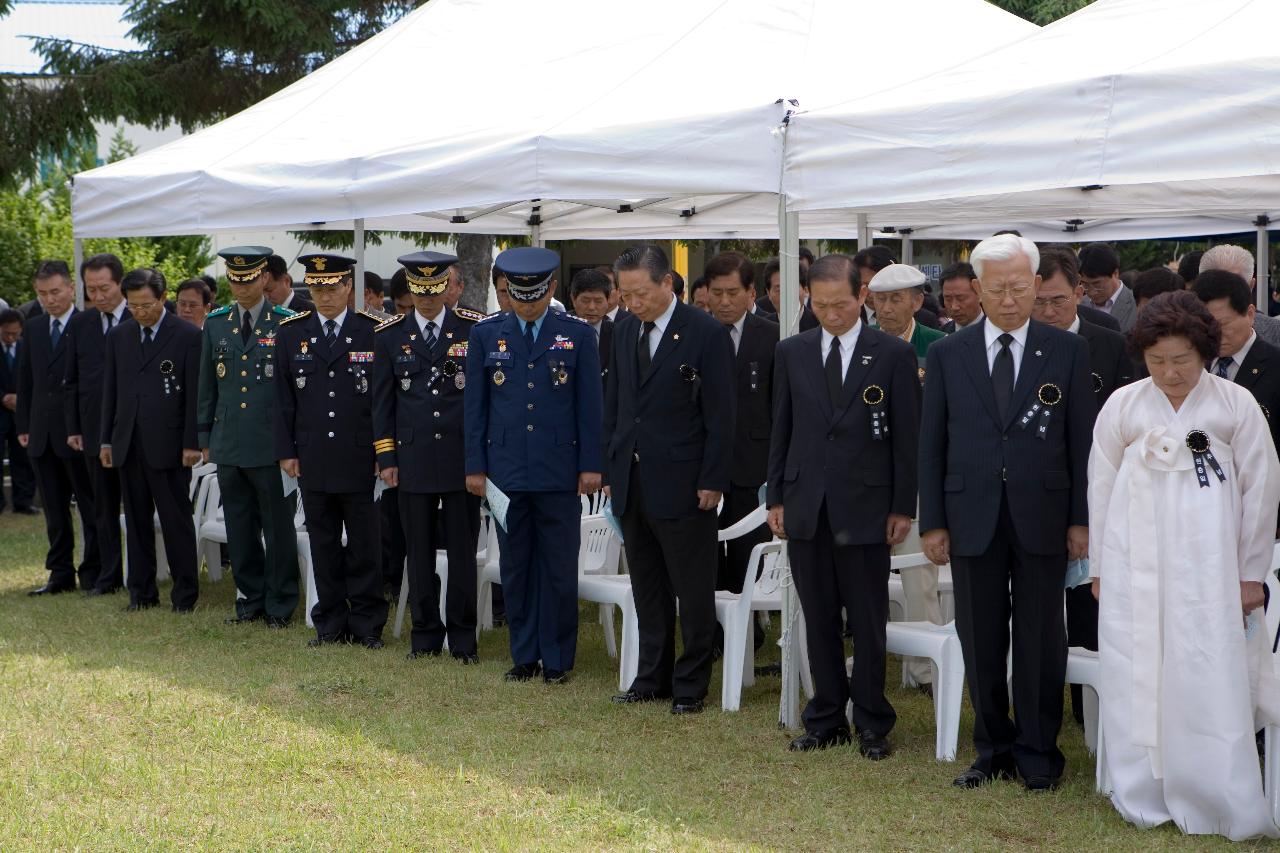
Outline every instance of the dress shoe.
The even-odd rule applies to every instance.
[[[123,609],[127,612],[135,612],[158,607],[158,602],[152,601],[144,601],[142,602],[132,602]]]
[[[671,713],[674,715],[681,715],[701,713],[704,709],[704,703],[702,699],[684,698],[676,698],[672,700]]]
[[[889,757],[892,751],[887,735],[878,735],[869,731],[864,730],[858,732],[859,751],[862,756],[873,761],[878,761]]]
[[[290,620],[284,617],[266,616],[265,621],[266,627],[273,629],[283,629],[289,626]]]
[[[76,587],[74,583],[68,584],[59,584],[48,583],[36,589],[29,591],[27,594],[32,597],[46,595],[53,595],[65,592],[74,591]]]
[[[541,672],[541,667],[539,663],[534,663],[530,664],[517,664],[505,673],[504,679],[509,682],[525,682],[530,680]]]
[[[120,591],[121,586],[111,586],[104,588],[95,587],[85,590],[83,594],[86,597],[97,597],[115,594],[116,592]]]
[[[989,772],[975,766],[974,765],[953,780],[952,786],[969,789],[976,788],[988,782],[996,780],[1009,780],[1014,778],[1013,771],[1003,768],[994,768]]]
[[[371,650],[378,650],[383,648],[384,644],[380,637],[372,636],[366,636],[359,639],[359,644],[365,648]]]
[[[611,701],[617,704],[631,704],[664,701],[670,697],[654,693],[639,692],[633,689],[628,689],[627,691],[613,695]]]
[[[175,605],[177,604],[171,606],[171,612],[178,614],[191,614],[194,610],[194,605]]]
[[[422,649],[420,650],[412,650],[406,655],[406,659],[413,660],[428,658],[437,658],[441,656],[442,652],[438,649],[430,650]]]
[[[314,648],[334,644],[338,644],[342,642],[341,636],[337,634],[324,634],[311,638],[308,642],[308,647]]]
[[[1034,776],[1024,779],[1023,783],[1026,790],[1037,793],[1050,792],[1058,789],[1061,784],[1061,779],[1057,777],[1043,776]]]
[[[849,728],[845,726],[840,726],[822,733],[808,732],[792,740],[789,746],[789,751],[813,751],[850,743],[852,738]]]
[[[552,669],[545,669],[543,676],[544,683],[550,685],[563,685],[568,683],[570,677],[569,672]]]
[[[39,515],[40,511],[33,506],[25,505],[23,506],[16,506],[13,508],[13,512],[18,515],[31,516]]]
[[[772,663],[754,667],[754,673],[757,678],[764,677],[780,677],[782,673],[782,668],[780,663]]]
[[[934,699],[934,694],[933,685],[930,683],[921,683],[916,686],[917,690],[932,700]]]
[[[260,611],[251,614],[239,615],[226,619],[224,624],[232,625],[241,624],[245,624],[263,620],[266,615]]]
[[[456,654],[452,655],[455,661],[459,662],[463,665],[477,665],[481,662],[477,652],[472,652],[470,653]]]

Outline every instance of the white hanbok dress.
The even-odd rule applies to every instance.
[[[1145,828],[1171,820],[1188,834],[1220,834],[1235,840],[1280,835],[1264,797],[1255,739],[1255,728],[1280,719],[1280,699],[1261,610],[1255,611],[1246,630],[1241,608],[1239,582],[1262,581],[1271,563],[1280,488],[1280,467],[1263,412],[1246,388],[1205,372],[1177,410],[1149,378],[1115,391],[1097,419],[1089,470],[1090,574],[1100,578],[1099,650],[1101,670],[1100,709],[1113,804],[1126,820]],[[1206,463],[1207,486],[1202,486],[1187,439],[1192,430],[1204,431],[1226,482]]]

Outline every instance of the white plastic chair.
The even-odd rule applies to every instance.
[[[781,610],[781,588],[784,572],[781,559],[782,542],[774,541],[756,545],[750,554],[747,575],[753,582],[744,584],[744,591],[740,594],[722,590],[716,591],[716,616],[723,629],[724,643],[721,707],[723,711],[738,711],[740,707],[742,688],[754,684],[754,667],[755,661],[752,622],[754,612],[758,610]]]
[[[1280,749],[1280,726],[1268,725],[1264,728],[1265,756],[1263,771],[1264,781],[1264,789],[1269,801],[1273,820],[1280,823],[1280,756],[1276,756]],[[1270,604],[1264,616],[1269,646],[1274,650],[1276,646],[1277,633],[1280,629],[1280,584],[1277,580],[1276,573],[1280,568],[1280,542],[1273,548],[1273,557],[1270,569],[1263,580],[1268,592]],[[1273,651],[1270,662],[1275,665],[1276,655]]]
[[[940,761],[954,761],[956,754],[965,671],[960,643],[953,622],[941,626],[926,622],[889,622],[886,627],[886,648],[889,653],[929,658],[932,662],[936,735],[935,758]]]
[[[216,474],[202,481],[203,500],[197,499],[201,511],[197,516],[197,549],[209,571],[212,580],[216,570],[217,578],[221,578],[221,550],[219,546],[227,543],[226,528],[221,509],[220,486]]]
[[[578,599],[617,607],[622,613],[622,639],[619,654],[619,690],[627,690],[635,680],[638,670],[638,648],[639,642],[638,623],[630,577],[625,575],[590,575],[578,574]]]
[[[1100,666],[1098,653],[1081,647],[1073,647],[1069,649],[1065,679],[1066,683],[1081,685],[1084,710],[1085,745],[1096,758],[1095,786],[1098,793],[1109,794],[1111,790],[1106,772],[1105,745],[1102,728],[1102,719],[1099,713]]]

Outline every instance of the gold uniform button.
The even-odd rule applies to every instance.
[[[241,357],[242,361],[247,361],[248,359],[248,355],[244,353]]]
[[[242,409],[246,409],[247,407],[247,402],[243,402],[239,405]]]
[[[247,389],[248,390],[246,386],[242,386],[241,390],[243,394],[244,393],[247,393]]]
[[[243,377],[247,377],[247,371],[243,370],[242,370],[240,374]]]

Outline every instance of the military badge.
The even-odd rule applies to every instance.
[[[295,380],[296,387],[300,390],[305,389],[306,383],[306,375],[298,375]]]
[[[366,394],[368,391],[368,378],[362,374],[358,376],[356,384],[356,390],[358,394]]]
[[[274,366],[272,362],[268,362],[263,365],[263,374],[266,379],[272,379],[274,375]]]
[[[406,392],[410,390],[412,383],[411,379],[407,374],[401,378],[400,383],[402,390]]]
[[[493,373],[493,381],[496,387],[504,384],[505,380],[505,375],[500,368]]]
[[[300,352],[307,355],[309,346],[307,341],[301,341],[300,344]]]
[[[464,373],[459,372],[454,377],[454,381],[455,387],[459,390],[463,390],[465,387],[466,379]]]
[[[505,339],[499,339],[497,343],[498,343],[498,351],[505,353],[507,350],[507,344]]]
[[[216,367],[216,374],[218,379],[224,379],[227,374],[227,369],[225,363],[219,362]]]

